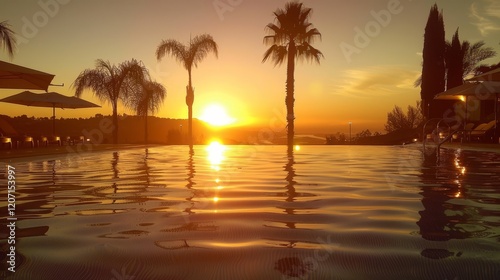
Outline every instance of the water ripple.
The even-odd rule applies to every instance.
[[[8,279],[53,279],[55,274],[59,278],[74,279],[132,277],[136,279],[236,279],[279,279],[283,278],[338,279],[493,279],[500,275],[500,258],[497,253],[500,248],[500,156],[496,154],[455,150],[443,151],[440,163],[426,160],[417,149],[396,147],[363,147],[305,146],[289,155],[283,146],[229,146],[214,152],[204,146],[198,146],[191,155],[186,147],[171,146],[93,153],[70,161],[66,158],[17,164],[16,212],[18,231],[17,253],[23,261]],[[1,205],[0,212],[7,213],[7,206]]]

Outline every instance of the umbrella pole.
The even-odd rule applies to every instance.
[[[498,140],[498,93],[495,93],[495,111],[495,129],[494,134],[495,140]]]
[[[467,114],[468,106],[468,96],[466,96],[465,99],[465,116],[464,131],[466,126],[467,123],[468,113]]]
[[[55,104],[53,107],[53,136],[55,136]]]

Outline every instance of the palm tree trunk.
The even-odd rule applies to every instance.
[[[118,144],[118,119],[117,106],[117,102],[114,102],[112,106],[113,106],[113,121],[114,125],[113,134],[113,142],[114,144]]]
[[[286,94],[285,102],[287,110],[287,120],[288,126],[287,124],[288,129],[287,136],[287,144],[289,149],[293,149],[294,131],[294,118],[295,120],[294,111],[294,79],[295,59],[296,49],[295,45],[292,40],[289,45],[288,49],[287,68]]]
[[[191,75],[191,71],[189,70],[188,70],[189,78],[189,83],[187,87],[186,104],[188,107],[188,142],[191,149],[193,145],[192,128],[192,118],[194,98],[194,90],[192,87]]]
[[[146,111],[145,120],[145,143],[147,146],[148,142],[148,115]]]

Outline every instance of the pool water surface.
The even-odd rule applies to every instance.
[[[3,224],[7,219],[7,164],[16,168],[16,273],[8,272],[7,255],[2,253],[2,278],[13,279],[350,279],[500,279],[500,154],[457,150],[442,150],[439,162],[433,157],[425,157],[417,147],[327,146],[301,146],[289,154],[285,146],[233,146],[212,145],[194,147],[193,153],[185,146],[168,146],[66,155],[50,160],[19,161],[7,163],[0,173]],[[1,230],[2,252],[8,252],[7,231]]]

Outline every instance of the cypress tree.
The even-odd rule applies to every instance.
[[[434,4],[430,11],[424,34],[423,63],[422,71],[421,94],[423,114],[426,118],[439,117],[439,108],[437,108],[436,103],[433,99],[436,94],[445,90],[445,37],[444,22],[442,14],[438,9],[437,4]]]
[[[449,89],[459,86],[463,84],[464,67],[464,53],[462,49],[462,45],[459,38],[458,29],[457,30],[452,38],[452,42],[447,42],[446,53],[447,83],[446,87]]]

